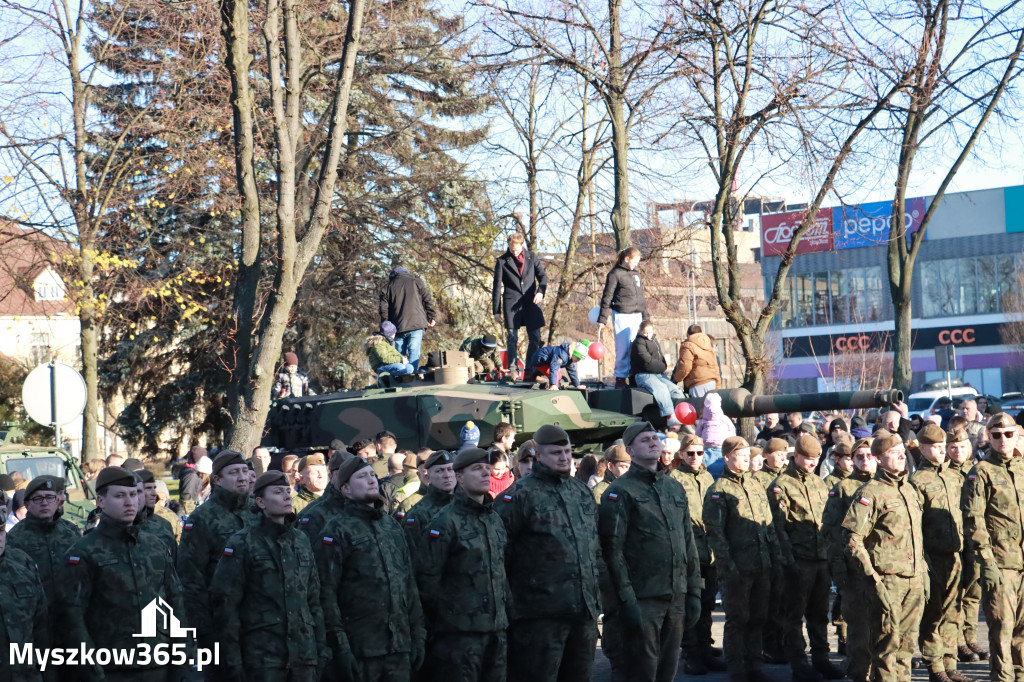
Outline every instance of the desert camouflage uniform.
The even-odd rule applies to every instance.
[[[262,515],[259,520],[230,537],[215,570],[210,589],[214,620],[217,624],[221,646],[220,670],[227,679],[291,682],[317,682],[319,669],[330,659],[322,626],[323,618],[318,574],[312,549],[305,535],[292,527],[276,523]]]
[[[729,673],[737,675],[762,670],[763,629],[767,614],[769,594],[769,575],[777,560],[777,543],[769,502],[762,486],[750,474],[734,472],[727,467],[709,491],[704,501],[703,518],[718,569],[726,616],[724,632],[724,652]]]
[[[916,649],[918,631],[924,606],[926,567],[923,554],[922,511],[919,495],[904,473],[891,474],[880,467],[873,478],[856,493],[842,524],[847,553],[852,560],[848,566],[871,586],[865,606],[880,630],[870,643],[873,680],[880,682],[900,682],[910,679],[912,655]],[[883,607],[877,596],[883,587],[887,597],[889,607]]]
[[[521,479],[499,497],[494,508],[504,522],[508,536],[506,567],[512,597],[509,634],[509,682],[533,682],[590,680],[597,639],[596,619],[600,612],[599,585],[600,552],[597,529],[597,505],[589,488],[576,479],[558,474],[538,461],[531,475]]]
[[[504,566],[507,537],[503,522],[489,507],[470,498],[460,488],[456,491],[453,502],[442,509],[425,525],[416,558],[417,577],[429,639],[425,665],[419,679],[429,682],[506,682],[506,643],[508,586]]]
[[[958,645],[967,646],[971,644],[977,645],[977,625],[979,616],[981,597],[978,563],[975,559],[965,535],[961,557],[962,572],[958,598],[959,602],[960,627],[958,634]],[[958,474],[962,482],[962,494],[965,490],[968,475],[974,464],[974,459],[969,459],[960,464],[949,462],[949,470]],[[963,510],[963,500],[961,500],[961,510]]]
[[[957,645],[960,617],[958,599],[962,570],[960,553],[963,548],[963,519],[961,509],[962,478],[958,472],[950,470],[947,463],[937,465],[922,457],[917,470],[910,476],[910,482],[920,492],[923,508],[922,526],[924,550],[928,558],[928,572],[930,583],[930,596],[925,605],[920,629],[919,644],[923,659],[932,673],[957,669]]]
[[[299,485],[296,490],[295,494],[292,498],[292,512],[298,516],[310,504],[321,497],[323,495],[317,495],[307,489],[303,486]]]
[[[1021,679],[1024,665],[1024,553],[1021,548],[1024,537],[1024,519],[1021,514],[1024,501],[1024,467],[1017,457],[1007,461],[991,450],[971,471],[963,492],[962,507],[965,518],[965,534],[978,564],[983,593],[982,603],[989,632],[991,679],[995,682],[1008,682]]]

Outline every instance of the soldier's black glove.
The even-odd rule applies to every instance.
[[[335,657],[327,667],[323,679],[329,682],[360,682],[361,677],[358,662],[355,656],[350,651]]]
[[[687,593],[685,601],[685,613],[684,626],[687,631],[695,627],[700,617],[702,607],[700,594],[695,594]]]
[[[628,630],[638,631],[642,629],[643,620],[642,611],[636,601],[632,601],[624,602],[621,608],[620,613],[624,627]]]
[[[425,648],[423,644],[414,644],[411,653],[411,668],[413,672],[418,671],[423,665],[425,657]]]
[[[981,564],[981,571],[980,580],[983,591],[986,596],[996,594],[1002,586],[1002,575],[1001,570],[994,561],[987,561]]]

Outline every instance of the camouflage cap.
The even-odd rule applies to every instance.
[[[608,463],[631,463],[631,458],[627,451],[625,446],[620,444],[621,445],[612,445],[605,450],[603,456],[604,461]]]
[[[628,446],[642,433],[650,431],[652,432],[656,432],[656,430],[650,422],[643,421],[641,422],[635,422],[626,427],[623,433],[622,440],[624,445]]]
[[[569,445],[571,441],[569,435],[565,430],[558,426],[547,424],[540,427],[534,434],[533,439],[537,445]]]
[[[1004,412],[999,412],[991,417],[986,424],[986,431],[1003,427],[1016,427],[1016,422],[1009,415]]]
[[[432,453],[427,459],[424,465],[428,471],[431,467],[452,464],[456,461],[455,456],[449,451],[443,450],[439,450]]]
[[[101,492],[110,485],[115,485],[129,487],[136,487],[136,482],[134,474],[120,467],[114,466],[108,466],[101,470],[97,476],[95,488],[97,493]]]
[[[474,464],[481,462],[489,463],[490,456],[487,451],[480,448],[466,448],[459,452],[455,460],[453,467],[455,471],[460,471]]]
[[[725,439],[721,447],[722,455],[724,457],[738,450],[750,447],[746,440],[739,436],[731,436]]]
[[[253,497],[261,497],[265,488],[276,485],[291,486],[287,476],[284,472],[275,470],[266,472],[260,475],[256,480],[254,484],[253,493]]]
[[[29,482],[25,489],[26,499],[30,498],[36,492],[42,490],[47,491],[58,492],[58,489],[51,476],[37,476],[29,481]]]
[[[788,452],[790,446],[789,442],[782,438],[777,438],[777,437],[769,440],[765,449],[766,452]]]
[[[211,474],[218,475],[225,467],[240,464],[246,465],[246,461],[242,453],[232,450],[223,450],[213,459]]]
[[[137,476],[141,479],[143,483],[155,483],[155,476],[152,471],[144,468],[136,472]]]
[[[939,426],[932,422],[927,422],[916,435],[920,444],[937,444],[946,442],[946,434]]]
[[[822,449],[820,441],[816,438],[808,434],[801,434],[798,438],[795,447],[795,453],[807,457],[815,458],[820,457]]]
[[[947,444],[958,442],[969,442],[970,438],[966,429],[962,428],[948,432],[946,440]]]
[[[876,432],[871,445],[872,454],[878,457],[888,450],[898,445],[902,444],[902,440],[899,435],[894,434],[883,428]]]
[[[684,434],[681,438],[681,449],[685,450],[693,445],[700,445],[703,449],[704,441],[700,437],[694,434]]]
[[[359,457],[353,457],[346,461],[339,467],[337,475],[337,485],[341,486],[348,482],[351,476],[363,468],[371,465]]]
[[[326,461],[324,455],[318,452],[303,457],[299,460],[298,469],[300,472],[310,466],[322,466],[326,465]]]
[[[346,450],[342,449],[343,450],[335,450],[329,459],[328,466],[330,472],[334,472],[338,470],[344,462],[351,458],[356,456]]]

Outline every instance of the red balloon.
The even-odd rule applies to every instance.
[[[675,416],[682,424],[689,425],[693,425],[697,420],[697,414],[693,406],[687,402],[681,402],[675,406]]]
[[[605,351],[605,347],[601,342],[595,341],[589,345],[588,353],[590,357],[595,360],[600,360],[604,357]]]

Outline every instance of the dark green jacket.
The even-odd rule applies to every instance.
[[[333,483],[325,489],[324,494],[305,507],[297,517],[297,527],[307,538],[312,548],[322,540],[322,531],[327,522],[341,511],[345,498]]]
[[[5,552],[0,557],[0,660],[5,661],[0,668],[0,682],[37,682],[43,679],[36,664],[14,664],[9,656],[11,644],[33,644],[36,649],[46,649],[50,646],[51,636],[46,599],[43,588],[36,571],[23,565]]]
[[[601,545],[614,591],[624,604],[640,599],[672,599],[690,594],[699,596],[702,584],[699,559],[687,499],[682,485],[663,470],[657,473],[634,464],[627,473],[615,480],[603,494],[599,512]]]
[[[8,549],[16,549],[24,551],[35,562],[41,583],[49,603],[57,603],[55,582],[66,557],[66,553],[71,546],[82,538],[81,534],[72,526],[60,523],[56,517],[53,521],[44,521],[31,516],[27,516],[8,532],[7,545]]]
[[[177,542],[175,537],[173,528],[167,520],[156,514],[154,510],[144,506],[137,518],[136,523],[143,531],[147,532],[160,539],[174,561],[177,555]]]
[[[508,535],[506,569],[512,595],[511,619],[548,618],[587,618],[596,620],[600,607],[598,582],[600,551],[597,529],[597,505],[588,486],[574,478],[558,474],[538,461],[531,474],[500,495],[495,510],[503,519]]]
[[[738,474],[725,467],[722,476],[718,478],[705,497],[703,517],[708,533],[708,537],[719,568],[719,575],[734,573],[754,574],[769,570],[778,559],[778,548],[770,507],[765,490],[749,473]]]
[[[407,542],[397,521],[383,512],[381,502],[372,507],[346,500],[340,513],[328,521],[314,550],[319,570],[327,643],[336,658],[350,651],[359,659],[422,650],[425,640],[421,606]]]
[[[228,538],[254,521],[255,515],[249,510],[249,495],[235,494],[219,486],[214,486],[208,499],[195,510],[184,522],[181,542],[178,550],[177,570],[185,591],[185,600],[190,626],[197,628],[197,636],[202,646],[211,646],[218,629],[211,617],[211,609],[208,589],[218,562],[223,554]]]
[[[962,504],[969,547],[981,562],[991,562],[1003,569],[1024,570],[1024,553],[1021,548],[1024,537],[1024,472],[1015,458],[1005,462],[997,453],[989,452],[982,461],[978,462],[969,473],[967,482],[964,486]]]
[[[58,609],[64,646],[77,648],[83,645],[88,648],[132,649],[145,642],[152,648],[162,644],[171,653],[174,644],[184,644],[185,640],[173,638],[159,626],[155,636],[138,638],[143,611],[155,600],[162,599],[173,610],[182,627],[187,627],[182,588],[169,555],[161,542],[135,525],[125,526],[102,514],[99,525],[69,549],[59,579],[59,596]],[[102,680],[104,675],[97,666],[76,668],[77,679]],[[155,661],[145,666],[135,661],[128,668],[157,668]]]
[[[858,490],[842,524],[847,555],[851,559],[850,568],[871,579],[875,574],[911,577],[924,574],[927,570],[924,560],[922,528],[922,508],[917,490],[911,485],[905,473],[893,474],[879,467],[873,479]]]
[[[829,491],[824,482],[817,474],[804,472],[791,462],[783,473],[776,478],[768,493],[773,512],[775,531],[785,563],[790,564],[796,559],[825,560],[827,556],[827,541],[822,530],[823,514],[828,498]]]
[[[923,509],[922,526],[924,549],[925,553],[957,553],[963,549],[963,517],[961,509],[961,494],[963,486],[963,479],[960,473],[950,469],[947,462],[937,465],[922,457],[921,462],[916,470],[910,477],[910,482],[920,493]]]
[[[703,518],[704,499],[714,483],[714,478],[702,464],[699,471],[695,471],[685,463],[680,463],[679,467],[671,472],[671,477],[681,484],[686,494],[692,525],[694,537],[697,547],[699,560],[702,565],[709,565],[714,563],[714,557],[707,536],[706,528]]]
[[[472,500],[459,487],[454,496],[454,501],[440,510],[424,527],[424,535],[416,555],[417,577],[428,631],[432,633],[479,632],[483,633],[504,631],[508,624],[506,610],[508,588],[504,565],[507,536],[503,523],[489,506]]]
[[[400,520],[409,544],[410,551],[414,556],[420,544],[424,530],[434,517],[453,500],[453,494],[428,485],[425,489],[425,494],[421,501],[404,513],[396,513],[396,518]]]
[[[232,670],[260,668],[287,670],[302,666],[325,665],[331,656],[325,642],[319,579],[311,546],[305,535],[289,525],[280,525],[262,516],[259,521],[231,536],[215,571],[210,589],[214,620],[217,624],[221,651],[221,665]]]

